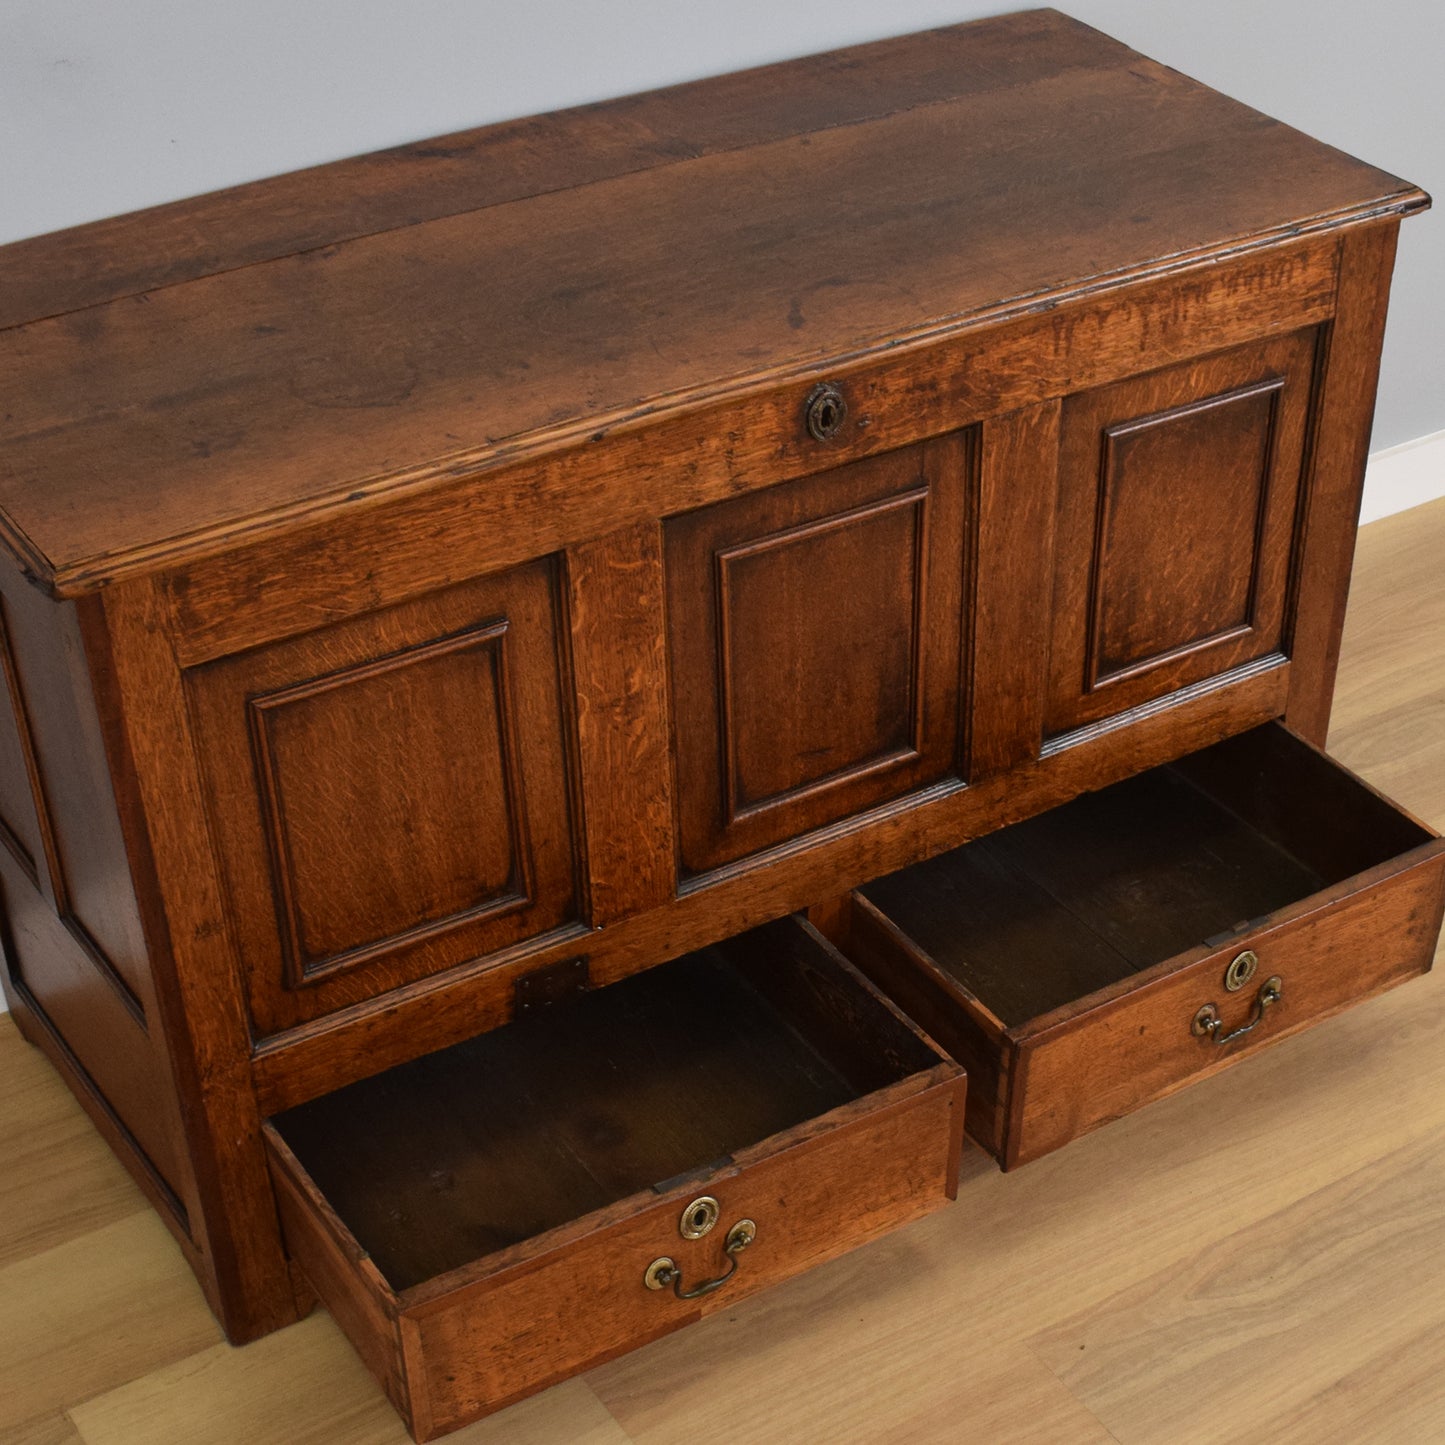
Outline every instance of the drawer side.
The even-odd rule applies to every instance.
[[[267,1124],[264,1129],[278,1208],[289,1252],[399,1412],[410,1419],[410,1396],[403,1364],[393,1296],[374,1266],[335,1215],[274,1128]]]
[[[969,1135],[996,1156],[1003,1152],[1003,1128],[1014,1052],[1000,1022],[982,1005],[945,976],[932,961],[867,899],[855,893],[836,929],[836,941],[857,968],[964,1067],[968,1081],[966,1127]]]

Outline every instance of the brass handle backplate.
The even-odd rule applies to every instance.
[[[1223,1023],[1215,1004],[1207,1003],[1198,1010],[1191,1023],[1191,1032],[1198,1037],[1211,1039],[1217,1045],[1226,1045],[1253,1031],[1260,1023],[1269,1008],[1280,1001],[1282,994],[1282,977],[1275,975],[1266,980],[1259,989],[1251,1016],[1247,1022],[1227,1033],[1223,1032]]]
[[[728,1268],[722,1275],[711,1278],[685,1289],[683,1285],[683,1271],[672,1258],[665,1256],[655,1259],[645,1271],[644,1282],[648,1290],[659,1291],[671,1288],[678,1299],[693,1300],[714,1292],[728,1282],[738,1269],[738,1256],[756,1239],[756,1224],[750,1219],[742,1219],[731,1227],[725,1241],[725,1251],[729,1260]]]

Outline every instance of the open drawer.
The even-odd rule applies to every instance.
[[[298,1264],[420,1439],[428,1439],[836,1255],[939,1206],[956,1193],[965,1078],[803,920],[786,918],[312,1101],[271,1119],[266,1126],[285,1237]]]
[[[869,884],[835,915],[835,935],[851,958],[968,1069],[968,1132],[1008,1169],[1429,968],[1441,923],[1445,842],[1283,726],[1271,723]]]

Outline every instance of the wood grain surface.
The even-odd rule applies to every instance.
[[[1445,1215],[1445,969],[1029,1166],[1003,1176],[976,1150],[966,1155],[959,1203],[890,1237],[458,1433],[456,1445],[637,1445],[899,1441],[978,1445],[1259,1445],[1426,1445],[1445,1436]],[[41,1057],[0,1023],[0,1156],[5,1159],[0,1232],[0,1440],[7,1445],[235,1445],[405,1445],[403,1424],[325,1313],[238,1351],[225,1345],[177,1248]],[[1445,822],[1445,597],[1438,584],[1445,501],[1364,528],[1361,532],[1330,747],[1343,760],[1437,829]]]
[[[918,42],[884,51],[860,92],[838,77],[847,60],[817,58],[636,107],[636,130],[618,135],[625,103],[535,124],[535,148],[518,124],[277,182],[0,252],[0,277],[38,274],[0,332],[0,388],[7,398],[0,476],[5,541],[39,575],[62,586],[216,542],[224,533],[291,526],[298,508],[351,509],[379,486],[419,486],[492,464],[523,446],[575,447],[637,414],[684,411],[704,396],[792,377],[909,341],[1374,215],[1402,215],[1429,203],[1418,188],[1329,148],[1051,11],[942,32],[931,55]],[[730,141],[725,118],[704,119],[719,95],[755,117]]]

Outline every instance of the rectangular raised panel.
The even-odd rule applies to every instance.
[[[0,858],[0,912],[10,984],[21,1012],[32,1015],[31,1027],[45,1032],[90,1093],[92,1105],[109,1118],[133,1153],[132,1163],[148,1178],[179,1220],[186,1219],[192,1187],[192,1166],[185,1153],[183,1133],[164,1045],[154,1032],[147,1035],[104,967],[26,878],[22,878],[7,854]]]
[[[6,845],[37,890],[41,887],[40,860],[46,857],[45,818],[43,800],[39,794],[37,770],[29,721],[21,696],[6,616],[0,603],[0,668],[3,672],[7,705],[0,712],[0,843]]]
[[[920,738],[925,504],[928,490],[919,489],[719,552],[716,558],[727,816],[729,822],[821,787],[917,757]],[[830,591],[826,608],[807,606],[821,579],[861,576],[876,567],[881,586],[866,591],[843,587]]]
[[[138,912],[75,605],[53,601],[7,567],[0,570],[0,691],[0,842],[0,927],[8,989],[27,1033],[68,1070],[87,1107],[104,1120],[139,1177],[182,1227],[191,1204],[192,1186],[165,1040],[149,1024],[154,995]]]
[[[1100,484],[1101,523],[1098,529],[1090,626],[1090,690],[1133,675],[1164,660],[1250,628],[1255,621],[1261,533],[1281,378],[1271,380],[1106,429]],[[1181,558],[1175,541],[1180,535],[1189,537],[1188,553]]]
[[[695,875],[961,772],[959,753],[969,497],[974,485],[974,435],[958,433],[671,519],[665,526],[665,562],[682,867]]]
[[[150,990],[147,956],[98,721],[83,663],[84,651],[73,606],[58,605],[19,581],[6,592],[0,623],[0,655],[10,716],[0,723],[0,836],[81,952],[136,1022],[144,1025]]]
[[[553,562],[543,560],[194,670],[188,676],[205,762],[215,828],[257,1026],[268,1034],[453,965],[499,953],[578,920],[579,898],[566,681]]]
[[[278,895],[283,901],[283,940],[290,983],[363,961],[382,950],[530,903],[525,818],[505,663],[505,621],[249,700],[251,721],[266,809],[267,832]],[[370,834],[404,845],[369,849],[339,844]],[[443,767],[417,767],[418,759],[440,759]]]
[[[1045,733],[1055,738],[1272,655],[1288,655],[1286,612],[1315,361],[1316,334],[1312,330],[1270,340],[1072,396],[1064,402],[1060,442],[1058,525],[1055,546],[1054,620]]]

